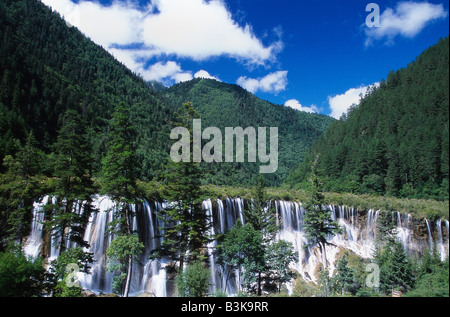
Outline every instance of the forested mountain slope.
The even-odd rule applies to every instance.
[[[448,199],[449,155],[449,41],[447,37],[425,51],[413,62],[404,69],[390,72],[386,79],[363,99],[359,106],[353,107],[341,120],[334,122],[313,147],[307,158],[290,176],[288,182],[292,186],[296,186],[305,181],[310,170],[310,162],[320,155],[318,167],[324,177],[327,188],[332,191],[346,191],[385,194],[403,197]]]
[[[219,127],[223,132],[226,127],[241,127],[245,129],[249,127],[266,127],[269,136],[270,127],[278,127],[279,139],[279,165],[276,173],[264,175],[272,186],[280,185],[298,161],[302,160],[315,139],[317,139],[334,120],[326,116],[302,112],[280,105],[276,105],[263,100],[248,92],[239,86],[227,84],[211,79],[196,79],[173,86],[165,91],[164,95],[172,103],[177,106],[186,100],[192,101],[201,116],[203,129],[209,126]],[[229,184],[234,185],[244,185],[258,173],[258,164],[246,163],[234,163],[212,164],[208,168],[212,169],[211,182],[221,185]],[[237,169],[240,173],[234,173]]]
[[[39,1],[33,0],[2,0],[0,4],[0,126],[0,162],[7,154],[15,154],[24,144],[27,134],[32,131],[40,148],[47,153],[52,152],[52,144],[56,141],[57,133],[66,110],[71,109],[81,114],[89,133],[97,169],[103,154],[106,136],[105,131],[114,108],[121,103],[131,107],[131,116],[138,133],[137,146],[141,168],[141,178],[152,178],[159,165],[158,158],[168,151],[164,142],[168,132],[163,119],[174,112],[162,102],[155,91],[149,88],[144,81],[118,62],[105,50],[88,39],[75,28],[68,27],[60,17]]]
[[[270,185],[280,185],[294,164],[303,158],[306,150],[333,120],[328,117],[297,112],[291,109],[263,101],[239,87],[209,80],[195,80],[177,85],[167,90],[157,83],[147,83],[116,60],[105,50],[91,41],[75,28],[68,26],[60,17],[39,1],[33,0],[1,0],[0,8],[0,163],[6,155],[15,156],[25,145],[28,135],[32,132],[38,148],[47,156],[40,171],[52,177],[52,156],[65,113],[70,109],[82,115],[82,124],[87,131],[89,144],[93,155],[93,174],[98,176],[108,137],[108,124],[115,107],[122,104],[130,108],[130,118],[137,133],[134,141],[138,163],[138,178],[144,181],[161,178],[163,165],[167,163],[170,146],[174,142],[169,138],[175,111],[183,102],[191,101],[202,117],[204,127],[247,126],[280,127],[279,167],[277,173],[269,176]],[[205,183],[239,185],[252,183],[258,167],[254,164],[225,163],[206,166],[211,172],[205,179]],[[0,164],[0,173],[5,171],[6,167]]]

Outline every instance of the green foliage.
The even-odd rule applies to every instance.
[[[8,155],[4,158],[3,165],[6,170],[5,174],[0,176],[0,247],[5,246],[14,241],[22,241],[22,239],[29,231],[33,206],[33,202],[43,194],[45,186],[42,183],[42,178],[38,175],[43,154],[36,148],[36,142],[31,132],[27,138],[27,142],[19,151],[15,157]]]
[[[394,290],[405,292],[410,290],[414,285],[414,279],[412,262],[404,251],[403,246],[400,242],[388,242],[384,248],[380,248],[375,255],[375,263],[380,267],[380,290],[386,294],[390,294]]]
[[[65,249],[67,240],[78,243],[83,246],[87,246],[87,244],[83,239],[83,229],[88,222],[92,209],[92,198],[96,191],[92,177],[92,161],[91,150],[87,138],[85,127],[80,116],[74,110],[67,110],[63,118],[63,123],[61,128],[58,133],[58,137],[53,146],[55,153],[55,158],[53,164],[54,168],[53,173],[56,181],[53,193],[56,199],[56,203],[46,207],[49,214],[51,210],[51,220],[45,223],[54,238],[60,237],[60,249],[62,253]],[[70,235],[65,233],[67,228],[71,228]],[[82,207],[84,212],[80,213]]]
[[[229,270],[237,270],[239,283],[249,292],[253,292],[260,291],[261,287],[259,278],[265,267],[264,258],[265,255],[261,232],[254,229],[252,225],[247,222],[244,226],[239,219],[231,230],[226,233],[221,247],[222,251],[223,263],[227,265]],[[255,288],[255,282],[259,282],[256,289]]]
[[[116,107],[109,124],[110,128],[109,139],[106,150],[106,154],[102,161],[102,175],[101,179],[103,192],[111,196],[114,201],[126,201],[131,202],[136,195],[136,160],[134,142],[136,132],[130,120],[130,110],[122,104]]]
[[[185,261],[194,261],[205,255],[204,249],[210,238],[207,234],[210,222],[207,214],[202,204],[205,197],[203,189],[200,185],[204,174],[203,170],[198,163],[192,161],[192,151],[189,162],[175,162],[170,159],[165,167],[165,180],[167,183],[165,187],[165,197],[170,203],[159,215],[165,225],[161,230],[163,233],[163,242],[153,256],[164,256],[169,257],[175,261],[179,261],[179,272],[183,272],[183,266]],[[191,102],[184,104],[177,114],[177,125],[186,128],[192,132],[192,120],[198,116]],[[191,132],[190,144],[193,143]]]
[[[257,180],[257,184],[254,188],[250,204],[244,209],[243,216],[246,223],[250,223],[256,231],[261,232],[264,244],[268,244],[274,240],[277,232],[281,227],[276,225],[275,209],[271,207],[271,201],[267,198],[266,191],[266,184],[263,176],[259,173]]]
[[[126,289],[126,285],[125,285],[127,278],[131,279],[130,272],[133,259],[134,261],[138,260],[144,249],[144,245],[139,240],[138,236],[132,234],[130,235],[119,235],[113,240],[107,250],[106,254],[108,258],[108,263],[107,270],[115,273],[113,280],[113,290],[121,295]],[[128,297],[128,294],[124,295]]]
[[[449,150],[449,38],[447,37],[425,51],[406,68],[390,73],[386,81],[381,81],[380,86],[369,91],[358,106],[350,109],[349,113],[338,121],[333,122],[308,153],[304,161],[292,173],[286,182],[293,187],[298,187],[308,178],[310,162],[314,160],[317,154],[321,154],[319,166],[325,178],[325,187],[327,191],[348,192],[366,194],[388,195],[397,197],[448,200]]]
[[[4,252],[0,253],[0,297],[33,297],[41,295],[44,288],[44,279],[45,270],[42,264],[42,259],[38,258],[34,260],[27,258],[24,253],[18,250],[13,250],[10,252]]]
[[[308,242],[308,246],[319,244],[322,252],[323,260],[323,266],[327,266],[326,261],[325,246],[330,235],[335,235],[341,232],[342,230],[337,222],[332,220],[331,211],[325,206],[325,198],[322,186],[322,180],[320,179],[316,170],[317,169],[318,157],[311,167],[312,172],[310,178],[309,198],[304,207],[306,211],[304,217],[304,229]]]
[[[326,116],[305,113],[280,105],[276,105],[260,99],[236,85],[231,85],[208,79],[196,79],[178,84],[162,92],[173,105],[177,107],[188,100],[195,104],[201,118],[203,127],[218,127],[225,136],[225,127],[240,127],[244,129],[248,127],[279,127],[279,164],[277,173],[267,175],[267,181],[276,186],[282,183],[297,162],[302,161],[308,149],[313,143],[334,120]],[[259,163],[248,163],[244,164],[235,162],[233,163],[225,163],[205,164],[210,172],[206,175],[203,183],[209,184],[234,186],[255,185],[253,176],[259,172]]]
[[[211,271],[200,261],[194,261],[188,265],[184,271],[179,273],[177,277],[176,282],[179,297],[204,297],[208,294],[208,290],[210,285]]]
[[[295,263],[298,259],[298,254],[294,250],[292,243],[282,240],[270,243],[266,250],[266,264],[267,268],[264,273],[265,289],[270,289],[269,284],[275,286],[275,290],[280,293],[282,289],[282,285],[292,280],[297,275],[294,271],[290,269],[290,264]]]
[[[449,297],[449,259],[448,255],[444,262],[440,262],[439,255],[425,255],[421,260],[421,264],[419,266],[419,272],[415,284],[415,288],[411,291],[407,293],[407,297]],[[431,252],[427,253],[431,254]]]
[[[337,270],[336,274],[333,279],[335,290],[343,295],[346,292],[352,292],[355,282],[355,278],[353,270],[349,266],[349,262],[345,255],[337,262]]]
[[[56,260],[51,261],[50,273],[51,275],[50,281],[53,285],[54,291],[53,295],[56,297],[81,297],[81,289],[80,285],[69,285],[65,282],[72,277],[69,275],[77,273],[70,266],[76,266],[79,272],[90,274],[90,265],[94,262],[93,253],[85,252],[79,247],[75,247],[61,253]]]

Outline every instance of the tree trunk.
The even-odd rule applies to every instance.
[[[127,273],[124,291],[123,294],[124,297],[128,297],[131,282],[132,272],[132,254],[128,255],[128,260]],[[127,228],[126,228],[128,236],[132,234],[131,230],[130,217],[129,209],[130,210],[128,203],[126,203],[125,206],[125,212],[126,222]]]
[[[127,276],[124,290],[123,297],[128,297],[131,282],[132,272],[132,257],[130,254],[128,257],[128,261]]]
[[[261,287],[261,278],[262,280],[261,272],[259,272],[258,275],[258,290],[257,292],[258,296],[261,296],[262,292]]]

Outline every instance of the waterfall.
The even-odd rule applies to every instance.
[[[136,296],[144,292],[158,297],[174,296],[174,292],[165,269],[170,261],[166,259],[150,259],[151,252],[162,244],[161,229],[164,225],[157,214],[166,207],[166,203],[144,201],[131,207],[134,215],[131,220],[132,228],[146,248],[139,260],[133,263],[130,295]],[[91,274],[79,273],[81,286],[96,293],[112,293],[113,273],[107,271],[107,262],[106,251],[114,237],[107,229],[114,218],[116,207],[111,198],[99,196],[94,199],[93,206],[98,211],[92,213],[85,230],[84,239],[90,246],[84,250],[93,253],[95,261],[91,269]],[[330,210],[333,219],[339,223],[343,230],[341,234],[328,237],[330,244],[326,248],[330,271],[334,272],[340,250],[347,249],[366,259],[373,257],[376,234],[376,223],[380,212],[375,210],[362,211],[344,206],[335,206],[331,205],[326,207]],[[301,203],[278,200],[272,202],[280,229],[276,238],[291,242],[298,255],[297,261],[290,266],[307,281],[317,281],[317,266],[322,262],[320,250],[317,246],[304,247],[308,242],[304,230],[304,215],[306,211]],[[223,199],[208,199],[203,202],[203,207],[211,221],[208,235],[224,234],[233,227],[238,219],[244,222],[245,205],[253,203],[239,198],[227,198]],[[240,283],[239,273],[218,263],[214,251],[217,246],[217,240],[208,243],[209,268],[211,272],[211,284],[210,293],[221,291],[229,295],[236,294]],[[42,251],[43,227],[44,218],[43,206],[51,202],[47,195],[41,201],[34,204],[31,232],[24,244],[24,250],[27,255],[37,257]],[[407,251],[423,251],[425,246],[412,240],[413,234],[412,216],[396,212],[391,215],[397,226],[397,237]],[[445,229],[443,229],[442,221],[438,220],[434,229],[429,220],[425,219],[428,232],[428,243],[431,248],[433,244],[433,230],[436,229],[436,243],[441,255],[444,260],[448,251],[449,221],[445,221]],[[58,241],[51,241],[48,255],[53,258],[58,255]],[[74,212],[83,212],[79,205]],[[287,286],[292,290],[292,285]]]
[[[217,275],[215,261],[214,251],[217,245],[217,241],[215,240],[210,241],[207,246],[208,251],[210,268],[211,272],[212,282],[210,293],[215,293],[217,290]],[[214,223],[213,218],[212,203],[210,199],[209,199],[203,202],[203,209],[205,209],[207,213],[207,215],[210,221],[209,226],[210,226],[209,233],[208,231],[209,236],[213,237],[215,236]]]
[[[94,200],[94,204],[98,212],[91,214],[89,222],[85,231],[84,240],[87,241],[90,246],[89,248],[85,248],[84,251],[93,253],[95,263],[91,267],[91,274],[81,274],[80,281],[82,287],[98,293],[112,293],[112,280],[113,274],[110,272],[106,272],[107,259],[106,258],[106,250],[112,240],[112,234],[108,234],[107,231],[108,224],[113,220],[113,214],[115,207],[114,202],[107,197],[102,196]]]
[[[436,225],[438,234],[438,239],[437,246],[440,253],[441,259],[441,261],[444,261],[446,257],[446,253],[445,251],[443,239],[442,230],[441,220],[440,219],[436,221]]]
[[[24,253],[28,256],[33,258],[37,258],[41,251],[42,240],[45,214],[42,207],[48,204],[49,196],[45,196],[41,202],[34,202],[33,207],[33,216],[31,224],[31,233],[27,239],[24,245]]]
[[[427,219],[425,219],[426,224],[427,228],[428,235],[429,249],[432,250],[433,246],[433,240],[432,233],[429,220]]]

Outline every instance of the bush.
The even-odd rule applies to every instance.
[[[178,276],[176,281],[178,289],[178,293],[180,297],[203,297],[207,295],[210,284],[211,273],[209,269],[202,264],[199,260],[188,265],[185,271],[181,272]]]
[[[42,265],[42,260],[39,258],[35,260],[30,259],[25,256],[22,251],[14,251],[12,252],[0,253],[0,297],[34,297],[40,295],[43,288],[43,285],[45,270]]]

